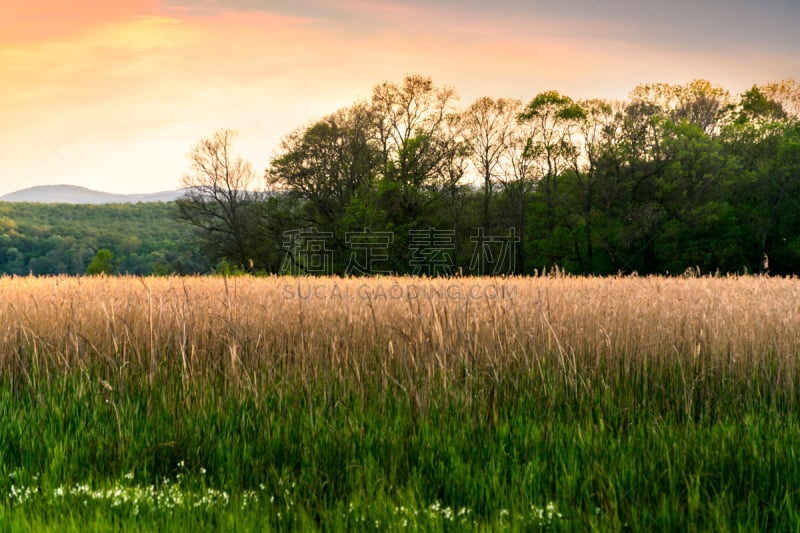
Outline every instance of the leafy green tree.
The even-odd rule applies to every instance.
[[[25,259],[23,254],[16,248],[12,246],[6,250],[6,258],[7,262],[4,271],[10,274],[21,275],[25,275]]]
[[[329,115],[307,127],[296,130],[282,140],[280,156],[273,159],[266,173],[267,182],[273,187],[287,191],[291,196],[307,200],[314,209],[314,222],[329,226],[340,218],[350,200],[361,191],[372,186],[378,171],[378,151],[372,143],[372,126],[366,105],[358,104]]]
[[[706,272],[719,268],[728,270],[741,261],[741,257],[736,253],[737,225],[729,193],[734,175],[734,162],[726,156],[720,141],[703,131],[700,126],[684,120],[679,124],[671,124],[665,137],[663,146],[668,163],[657,180],[656,200],[662,209],[664,224],[656,242],[660,271],[680,272],[690,266],[697,267]]]
[[[749,123],[755,123],[766,124],[783,121],[787,118],[787,114],[780,103],[770,98],[758,86],[754,86],[743,94],[739,106],[739,112],[737,120],[738,124],[743,125]]]
[[[784,274],[796,272],[800,261],[800,160],[800,122],[784,111],[783,104],[771,99],[760,87],[754,87],[743,94],[737,110],[736,120],[723,131],[722,140],[725,152],[737,163],[736,182],[730,193],[738,220],[742,221],[738,246],[745,259],[743,263],[752,271],[761,271],[764,257],[769,257],[770,272]]]
[[[329,243],[336,255],[336,270],[340,272],[346,267],[348,254],[345,244],[345,235],[359,212],[364,198],[371,198],[371,211],[375,211],[374,185],[380,170],[379,152],[375,143],[372,119],[367,104],[360,103],[350,107],[341,109],[306,127],[298,129],[283,139],[280,154],[272,160],[266,172],[267,184],[283,193],[282,204],[289,209],[280,210],[277,205],[272,205],[268,215],[269,225],[275,237],[281,237],[277,232],[312,227],[317,230],[333,234],[333,239]],[[383,218],[378,214],[373,214],[361,221],[365,227],[373,227],[374,220]]]
[[[541,178],[537,184],[535,192],[538,207],[535,221],[542,224],[535,232],[540,236],[536,239],[537,261],[541,261],[546,265],[552,266],[561,255],[561,251],[572,245],[568,229],[558,227],[565,219],[562,215],[563,199],[558,193],[559,175],[566,170],[580,148],[573,142],[573,136],[579,123],[587,117],[583,108],[569,97],[561,95],[556,91],[545,91],[533,98],[519,115],[519,119],[524,122],[530,122],[534,127],[532,136],[526,150],[541,168]]]
[[[642,273],[654,271],[658,266],[654,243],[662,230],[663,212],[656,199],[656,181],[666,165],[663,144],[665,119],[659,106],[651,102],[635,100],[622,104],[609,123],[603,118],[604,125],[600,133],[600,142],[589,148],[596,181],[593,187],[593,204],[596,208],[592,232],[596,250],[602,250],[602,258],[595,258],[593,271],[598,273],[629,272],[636,271]]]
[[[109,250],[104,248],[99,250],[92,260],[90,262],[86,270],[86,275],[94,275],[105,274],[109,275],[116,274],[117,272],[113,253]]]
[[[609,154],[614,152],[618,141],[618,118],[609,102],[595,99],[578,102],[585,116],[576,122],[575,131],[572,135],[578,149],[569,151],[565,159],[567,166],[561,176],[563,184],[562,197],[563,207],[567,209],[568,215],[562,218],[561,223],[571,236],[572,252],[570,262],[575,264],[576,271],[584,273],[608,270],[608,260],[604,253],[597,257],[596,251],[603,248],[602,244],[607,235],[605,219],[598,207],[603,177],[603,161]]]

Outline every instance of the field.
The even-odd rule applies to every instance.
[[[175,277],[171,278],[0,278],[0,529],[5,530],[369,530],[551,529],[556,530],[800,530],[800,282],[796,279],[760,277],[639,277],[585,278],[545,276],[501,279]]]

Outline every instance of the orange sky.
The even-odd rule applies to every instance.
[[[794,3],[776,0],[775,15],[747,13],[742,4],[702,15],[730,26],[731,41],[725,41],[726,27],[709,26],[706,37],[698,36],[691,24],[676,31],[675,20],[682,12],[660,8],[661,2],[637,11],[613,2],[571,0],[577,9],[534,9],[509,0],[500,0],[491,12],[482,3],[349,0],[334,5],[320,1],[212,0],[32,1],[0,0],[0,158],[0,194],[35,185],[68,183],[111,192],[150,192],[176,188],[188,164],[186,155],[193,144],[222,126],[240,130],[237,148],[263,172],[281,137],[312,119],[368,96],[372,86],[384,80],[399,80],[409,72],[431,75],[436,83],[454,85],[464,106],[478,96],[510,96],[527,100],[542,90],[555,89],[575,97],[623,98],[636,84],[658,81],[681,83],[701,76],[738,93],[752,84],[790,77],[800,78],[800,40],[785,37],[780,26],[757,34],[755,24],[769,24],[800,13]]]

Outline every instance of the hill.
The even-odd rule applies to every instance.
[[[116,268],[120,273],[140,275],[176,273],[186,274],[207,271],[208,267],[192,243],[192,228],[175,219],[175,205],[170,203],[151,203],[96,205],[85,205],[0,202],[0,274],[35,275],[64,274],[82,274],[97,251],[104,248],[113,253]]]
[[[148,194],[116,194],[92,190],[81,186],[65,185],[47,185],[30,187],[1,196],[0,201],[11,202],[23,202],[52,204],[56,203],[75,204],[110,204],[168,202],[176,200],[184,194],[183,190],[166,191]]]

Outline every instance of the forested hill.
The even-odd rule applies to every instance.
[[[115,272],[146,275],[150,274],[187,273],[206,270],[206,265],[191,245],[191,228],[175,219],[175,203],[151,203],[104,205],[83,205],[16,203],[0,202],[0,273],[21,275],[74,274],[83,274],[99,250],[106,249],[113,253],[113,268]]]

